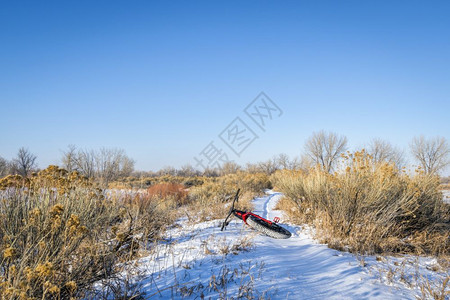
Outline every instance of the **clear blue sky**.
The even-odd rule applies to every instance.
[[[169,165],[195,164],[193,158],[229,124],[263,90],[285,113],[269,124],[265,133],[258,131],[259,138],[238,158],[229,156],[240,163],[262,160],[282,152],[292,156],[301,153],[305,140],[314,132],[322,129],[346,135],[352,147],[360,147],[375,137],[386,139],[406,151],[413,135],[443,136],[450,140],[450,1],[160,1],[2,1],[0,9],[0,155],[10,160],[22,145],[37,155],[40,168],[59,161],[61,152],[71,143],[83,148],[117,147],[125,149],[128,155],[136,160],[136,169],[153,170]]]

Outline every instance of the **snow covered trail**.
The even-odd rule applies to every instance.
[[[279,199],[282,195],[281,193],[273,192],[269,190],[267,193],[268,195],[265,197],[256,198],[253,202],[254,206],[254,210],[253,212],[267,219],[271,220],[276,217],[282,218],[283,216],[283,212],[281,211],[276,211],[275,208],[277,203]]]
[[[365,271],[361,264],[353,255],[330,249],[325,245],[318,244],[311,236],[309,232],[302,232],[301,226],[284,226],[294,234],[290,239],[282,240],[277,240],[262,236],[258,236],[255,240],[257,246],[251,254],[265,262],[266,269],[265,276],[267,281],[265,285],[277,287],[276,298],[283,299],[398,299],[410,299],[415,297],[408,291],[402,291],[377,283],[372,276]],[[254,199],[255,213],[259,213],[268,220],[278,216],[283,221],[283,212],[274,209],[282,194],[270,192],[268,196]]]
[[[220,231],[221,220],[215,220],[192,225],[185,220],[180,220],[177,225],[167,233],[166,242],[157,246],[152,254],[141,260],[139,281],[147,298],[174,299],[224,299],[246,297],[280,299],[414,299],[418,292],[401,284],[386,284],[382,282],[383,273],[376,274],[375,270],[381,270],[380,263],[373,257],[365,257],[365,267],[353,254],[336,251],[316,242],[307,227],[281,224],[293,233],[290,239],[278,240],[258,234],[240,221],[233,220],[224,232]],[[283,223],[283,212],[274,209],[282,194],[268,191],[266,196],[254,199],[254,212],[268,219],[279,217]],[[422,265],[430,264],[434,261],[428,258]],[[252,246],[248,246],[251,239]]]

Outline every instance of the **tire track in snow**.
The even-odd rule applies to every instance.
[[[292,237],[285,240],[278,240],[262,235],[255,237],[255,250],[247,254],[241,254],[242,258],[250,256],[263,261],[266,267],[265,276],[266,282],[259,282],[257,285],[260,290],[274,289],[275,299],[392,299],[410,299],[414,297],[411,290],[399,290],[377,283],[367,269],[362,268],[359,261],[352,254],[337,251],[329,248],[325,245],[318,244],[307,230],[301,226],[284,223],[280,224],[292,232]],[[284,212],[274,209],[283,195],[282,193],[267,191],[267,195],[254,199],[254,212],[270,220],[277,216],[283,220]]]
[[[271,220],[276,217],[282,218],[284,214],[283,213],[282,211],[275,210],[275,208],[278,202],[282,196],[282,193],[277,192],[273,192],[266,196],[258,198],[255,199],[253,203],[254,203],[254,212],[259,215],[266,219]]]

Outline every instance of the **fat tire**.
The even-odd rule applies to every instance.
[[[284,228],[277,224],[272,222],[272,224],[268,223],[265,221],[251,215],[246,219],[247,224],[253,228],[254,229],[270,237],[277,239],[286,239],[291,237],[291,232],[290,232]]]

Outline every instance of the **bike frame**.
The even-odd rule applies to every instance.
[[[243,220],[243,221],[246,225],[248,223],[246,221],[249,216],[253,216],[271,225],[277,221],[278,220],[274,220],[273,222],[253,213],[234,209],[235,203],[236,202],[237,202],[239,197],[240,189],[238,189],[233,201],[229,212],[222,225],[221,230],[222,232],[228,224],[229,224],[228,219],[231,215],[232,214],[233,214],[237,217]]]
[[[273,222],[262,217],[251,212],[240,211],[238,210],[233,210],[233,214],[242,219],[244,223],[248,224],[247,223],[246,221],[249,215],[253,216],[270,224],[271,226]]]

